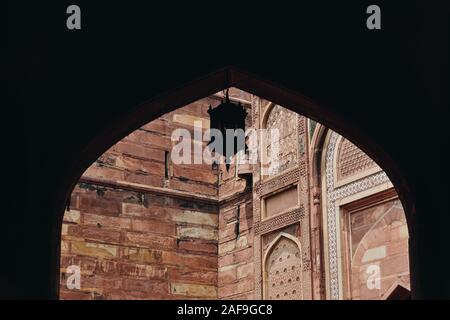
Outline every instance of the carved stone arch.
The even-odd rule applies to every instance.
[[[312,136],[310,145],[311,163],[311,167],[312,187],[320,187],[321,183],[321,171],[322,173],[321,166],[322,156],[324,149],[325,139],[329,130],[328,128],[319,123],[318,123],[315,128]]]
[[[268,102],[266,106],[262,107],[265,109],[262,109],[261,122],[260,124],[261,128],[265,129],[266,127],[267,121],[270,114],[272,110],[275,106],[276,104],[272,102]]]
[[[295,237],[282,231],[270,244],[263,258],[264,290],[264,298],[272,300],[296,300],[303,299],[303,282],[302,247],[300,241]]]
[[[336,151],[342,138],[339,134],[331,130],[329,130],[326,136],[322,154],[321,167],[322,192],[321,196],[323,200],[321,203],[322,209],[323,243],[326,296],[329,299],[344,299],[345,290],[344,283],[344,257],[339,254],[344,240],[341,233],[343,226],[341,216],[341,206],[347,201],[353,201],[359,197],[372,195],[383,190],[390,189],[392,185],[387,175],[384,171],[379,171],[368,176],[364,176],[350,183],[338,185],[335,178],[335,167]]]
[[[368,176],[381,171],[381,169],[373,159],[372,159],[353,143],[341,136],[339,136],[336,145],[334,157],[334,181],[335,187],[338,187]]]
[[[383,226],[387,226],[391,225],[395,222],[400,222],[401,220],[402,219],[398,217],[398,212],[394,213],[396,214],[391,214],[391,213],[395,207],[395,203],[371,226],[367,231],[361,240],[354,253],[355,258],[357,253],[361,248],[365,249],[369,248],[370,239],[372,238],[376,238],[376,233],[375,235],[372,231],[376,230],[378,227]]]

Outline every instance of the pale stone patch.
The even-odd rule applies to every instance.
[[[139,248],[140,249],[132,248],[125,248],[124,251],[124,257],[127,257],[129,260],[134,261],[138,261],[148,263],[153,263],[158,262],[161,258],[161,252],[162,251]]]
[[[61,235],[65,236],[66,234],[67,236],[68,230],[68,226],[67,224],[63,224],[62,227],[61,231]]]
[[[219,255],[229,252],[235,249],[236,247],[236,242],[233,240],[219,245]]]
[[[218,215],[216,214],[212,214],[195,211],[187,210],[185,210],[180,213],[175,215],[174,214],[173,220],[177,222],[189,223],[196,224],[214,226],[214,227],[218,226]]]
[[[122,212],[133,216],[140,216],[143,210],[142,206],[137,204],[131,203],[122,203]]]
[[[205,129],[209,129],[210,127],[210,121],[207,119],[190,115],[184,115],[177,114],[173,115],[173,122],[175,122],[183,124],[189,126],[194,126],[194,122],[199,121],[203,122],[202,123],[202,128]]]
[[[219,245],[219,255],[227,253],[236,249],[244,248],[247,247],[248,243],[248,238],[246,234],[245,236],[241,236],[236,240],[231,240],[226,242]]]
[[[147,265],[140,265],[136,264],[133,269],[127,274],[130,276],[145,277],[149,278],[153,278],[155,277],[160,278],[164,277],[167,271],[167,268],[157,268],[153,266]]]
[[[218,235],[217,230],[211,229],[205,229],[201,228],[191,227],[178,226],[177,229],[177,233],[178,237],[199,238],[199,239],[212,240],[218,240]]]
[[[125,169],[125,164],[123,160],[123,155],[119,155],[121,156],[116,157],[115,162],[116,167],[120,168],[121,169]]]
[[[238,279],[246,277],[253,274],[253,271],[254,267],[253,263],[254,262],[239,266],[237,269],[237,277]]]
[[[386,247],[385,245],[369,249],[365,252],[363,257],[362,260],[363,263],[375,260],[379,260],[385,258],[386,256]]]
[[[82,242],[72,242],[72,253],[83,255],[93,256],[98,257],[116,257],[118,253],[117,247],[112,246],[108,245],[94,243]]]
[[[62,240],[61,243],[61,253],[68,253],[69,251],[69,242]]]
[[[64,214],[64,216],[63,220],[66,222],[79,223],[80,221],[80,211],[76,210],[66,210]]]
[[[210,298],[214,298],[217,297],[217,289],[215,286],[203,285],[190,284],[180,283],[171,283],[171,292],[172,294],[176,294],[190,296]]]
[[[248,239],[247,236],[241,236],[237,239],[236,244],[236,248],[241,248],[246,247],[248,243]]]
[[[408,229],[407,225],[402,225],[404,226],[400,227],[399,231],[399,235],[401,239],[406,238],[410,237],[409,236]]]
[[[231,270],[236,268],[240,265],[238,264],[231,264],[233,265],[229,265],[218,268],[219,273],[220,272],[223,272]]]

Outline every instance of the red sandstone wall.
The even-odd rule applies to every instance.
[[[394,288],[398,285],[410,290],[409,276],[408,235],[407,224],[403,209],[399,200],[395,199],[352,213],[350,218],[351,234],[351,249],[353,254],[350,273],[351,285],[351,299],[386,299]],[[379,277],[380,279],[379,288],[367,286],[368,277],[373,273],[368,272],[371,266],[376,266],[379,270]]]
[[[217,176],[208,165],[174,165],[169,162],[168,175],[166,179],[165,151],[170,151],[173,144],[170,137],[174,128],[185,128],[193,132],[193,120],[208,122],[207,109],[210,103],[217,104],[216,100],[207,98],[168,114],[140,128],[119,142],[99,158],[85,173],[72,194],[70,208],[65,214],[62,229],[60,299],[167,299],[190,298],[217,298],[217,259],[218,233]],[[79,265],[82,274],[80,290],[67,288],[66,268],[71,265]],[[192,194],[203,196],[204,201],[193,198]],[[182,191],[187,191],[189,196],[183,196]]]
[[[227,172],[225,165],[220,166],[219,175],[219,238],[218,261],[218,299],[254,299],[254,270],[253,247],[253,226],[252,183],[251,179],[247,181],[248,176],[240,175],[239,166],[232,164]],[[230,96],[240,99],[246,102],[247,111],[246,126],[247,128],[251,126],[251,109],[249,104],[251,100],[250,94],[240,94],[236,91],[230,91]]]
[[[221,169],[222,174],[221,176],[219,192],[221,201],[220,203],[219,226],[218,277],[218,299],[253,299],[254,279],[253,246],[253,220],[252,189],[246,190],[246,181],[236,176],[235,167],[233,164],[228,173],[223,165]]]
[[[170,161],[166,163],[166,152],[172,150],[171,132],[177,128],[186,128],[193,134],[193,121],[202,121],[206,124],[208,119],[207,108],[218,104],[220,100],[210,97],[168,114],[140,128],[119,142],[99,158],[85,173],[72,194],[70,208],[65,214],[62,229],[60,299],[250,299],[254,298],[255,264],[262,262],[253,259],[254,250],[253,211],[251,181],[247,182],[243,173],[232,164],[228,172],[223,164],[216,173],[209,165],[175,165]],[[349,271],[352,299],[383,298],[397,282],[409,285],[406,221],[401,208],[395,208],[380,225],[375,225],[386,206],[380,205],[352,214],[350,247],[355,256]],[[380,264],[382,272],[382,291],[365,292],[367,276],[364,272],[368,262]],[[79,265],[82,273],[80,290],[68,290],[66,268],[71,265]],[[250,96],[237,90],[230,90],[230,97],[249,102]],[[273,233],[263,239],[265,246]],[[246,126],[251,123],[250,111]],[[286,232],[298,235],[298,230],[291,231]],[[379,252],[387,252],[384,257]]]

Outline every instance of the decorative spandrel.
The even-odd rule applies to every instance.
[[[297,243],[292,240],[282,236],[277,241],[273,246],[266,258],[266,294],[265,298],[271,300],[298,300],[302,299],[302,262],[301,251]]]

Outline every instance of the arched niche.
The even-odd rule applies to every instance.
[[[264,272],[264,298],[271,300],[298,300],[303,299],[302,254],[301,245],[298,239],[287,233],[281,232],[270,244],[263,260]]]
[[[318,210],[314,216],[321,216],[322,244],[321,248],[325,273],[324,285],[327,299],[357,299],[361,296],[355,287],[358,279],[364,282],[366,279],[357,274],[356,269],[360,271],[357,265],[362,249],[357,249],[352,245],[356,237],[353,233],[358,224],[354,222],[354,216],[367,211],[370,216],[370,224],[375,228],[386,212],[381,212],[377,215],[369,210],[381,210],[390,201],[396,201],[402,216],[402,230],[397,232],[408,233],[404,211],[394,187],[386,173],[366,154],[342,136],[329,129],[324,139],[322,147],[318,144],[317,149],[322,149],[321,158],[312,162],[312,169],[318,170],[317,164],[320,162],[320,181],[316,181],[319,185],[313,197],[313,206],[316,202]],[[378,237],[373,238],[373,242],[364,244],[362,247],[374,249],[369,253],[383,255],[379,262],[385,265],[380,272],[385,273],[390,268],[385,261],[390,260],[389,237],[381,235],[378,231]],[[377,298],[383,297],[373,291],[367,292],[366,297]],[[408,255],[406,238],[406,246],[405,257]],[[317,130],[316,141],[320,141],[318,137],[319,133]],[[404,278],[409,281],[409,272]],[[350,153],[351,157],[346,157],[345,153]],[[371,232],[366,232],[369,238]],[[361,290],[367,290],[363,285]],[[345,171],[341,170],[345,164]],[[382,285],[386,286],[387,280]],[[385,244],[385,249],[381,248]]]

